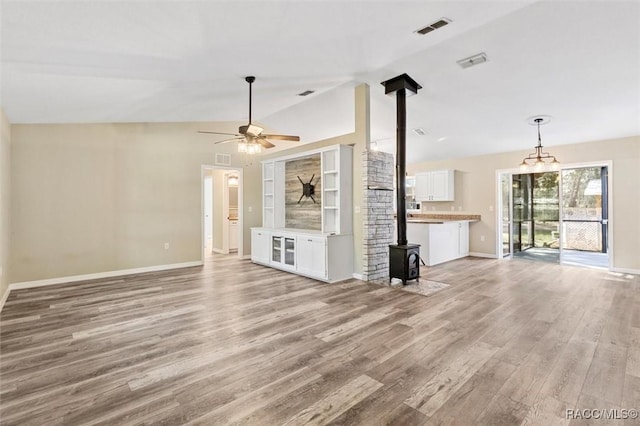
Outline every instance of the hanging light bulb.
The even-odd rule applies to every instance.
[[[238,144],[238,152],[243,153],[247,153],[248,151],[248,144],[245,142],[247,141],[240,141]]]
[[[533,160],[533,169],[537,172],[543,171],[549,169],[556,171],[560,169],[560,164],[556,157],[542,151],[543,147],[541,143],[540,128],[540,124],[548,122],[550,118],[536,117],[529,123],[537,125],[538,131],[538,142],[534,152],[525,157],[520,164],[520,171],[528,171],[530,166],[529,162]],[[552,160],[548,163],[544,160]]]

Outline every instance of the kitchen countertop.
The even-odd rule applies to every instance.
[[[454,221],[463,221],[476,222],[481,220],[481,215],[471,214],[454,213],[450,214],[444,213],[435,213],[431,214],[427,213],[411,213],[407,215],[407,223],[414,223],[439,224]]]

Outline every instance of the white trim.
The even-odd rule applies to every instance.
[[[147,267],[119,270],[97,273],[72,276],[14,283],[9,284],[9,290],[32,288],[51,285],[61,284],[81,281],[98,279],[129,275],[142,273],[162,271],[203,265],[203,261],[188,262],[164,265],[159,265]]]
[[[289,160],[300,158],[304,158],[313,155],[321,153],[338,149],[341,145],[352,146],[347,144],[336,144],[332,145],[310,150],[296,153],[278,157],[276,155],[278,155],[274,153],[274,157],[270,157],[269,159],[260,160],[262,164],[272,162],[284,161]]]
[[[243,260],[251,260],[251,255],[245,255],[240,258]]]
[[[615,267],[611,269],[611,272],[628,274],[639,275],[640,275],[640,269],[623,268],[619,268]]]
[[[494,259],[498,258],[495,254],[491,253],[471,252],[469,252],[469,256],[473,257],[488,258]]]
[[[0,312],[1,312],[8,297],[11,289],[9,286],[5,289],[5,291],[0,300]]]
[[[360,281],[365,281],[363,276],[362,274],[354,273],[353,272],[352,277],[355,279],[362,280]]]
[[[228,251],[222,250],[224,249],[212,248],[212,252],[214,253],[223,254],[229,254]]]

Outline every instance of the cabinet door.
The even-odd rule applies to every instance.
[[[251,247],[251,253],[252,261],[267,264],[269,263],[270,247],[270,233],[262,230],[256,230],[252,230]]]
[[[428,265],[430,266],[442,263],[458,258],[459,244],[459,235],[458,222],[446,222],[442,224],[436,224],[430,225],[429,238]]]
[[[469,222],[458,222],[459,226],[459,257],[465,257],[469,255]]]
[[[454,201],[455,179],[454,181],[455,174],[454,170],[443,170],[431,172],[431,201]]]
[[[298,236],[297,241],[297,251],[296,255],[297,267],[297,272],[314,277],[325,279],[326,277],[326,239],[321,237]]]
[[[417,173],[415,176],[415,186],[414,190],[416,201],[428,201],[430,194],[430,173],[426,172],[427,173]]]
[[[447,170],[443,170],[441,171],[437,171],[431,172],[431,180],[430,191],[431,200],[436,201],[445,201],[449,200],[449,174]]]

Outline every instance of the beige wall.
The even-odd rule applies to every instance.
[[[12,125],[11,213],[16,220],[10,225],[13,233],[9,265],[10,283],[195,261],[201,260],[201,165],[214,165],[214,151],[232,154],[232,166],[244,171],[245,182],[258,182],[260,178],[260,162],[246,163],[245,157],[237,154],[235,144],[214,145],[212,137],[196,133],[198,129],[214,129],[211,123],[136,123],[130,124]],[[261,202],[260,185],[248,185],[244,189],[244,247],[247,254],[250,247],[250,226],[261,226]],[[223,132],[235,132],[239,123],[216,123],[216,129]],[[164,250],[164,242],[170,242],[170,250]]]
[[[15,219],[11,225],[13,236],[9,261],[9,282],[20,282],[196,261],[201,259],[202,165],[214,165],[214,151],[232,154],[232,167],[243,170],[243,254],[250,254],[250,228],[262,226],[262,207],[261,184],[261,157],[248,158],[237,153],[235,144],[214,145],[214,138],[196,133],[199,129],[214,130],[212,123],[119,123],[111,124],[19,124],[11,126],[11,214]],[[368,140],[369,87],[363,84],[355,89],[356,132],[273,154],[279,156],[336,144],[354,145],[354,205],[360,207],[362,200],[361,175],[361,154]],[[354,247],[357,273],[361,271],[362,219],[360,213],[354,213]],[[241,123],[215,123],[215,130],[223,132],[235,132]],[[170,250],[164,250],[164,242],[170,243]]]
[[[8,121],[2,108],[0,108],[0,300],[6,292],[9,282],[9,261],[10,225],[10,167],[11,145],[11,129]]]
[[[613,262],[614,268],[640,270],[640,257],[638,253],[640,241],[640,136],[623,139],[548,147],[549,151],[565,164],[612,160],[613,166],[611,176],[613,187],[612,197],[613,201],[611,224],[613,235]],[[443,169],[456,169],[456,202],[422,203],[423,212],[432,210],[443,211],[459,210],[482,214],[482,221],[471,225],[470,230],[470,252],[496,254],[496,170],[509,169],[517,169],[518,164],[528,152],[524,151],[412,164],[407,166],[408,174],[414,174],[420,171]],[[485,236],[485,242],[481,241],[481,236]]]

